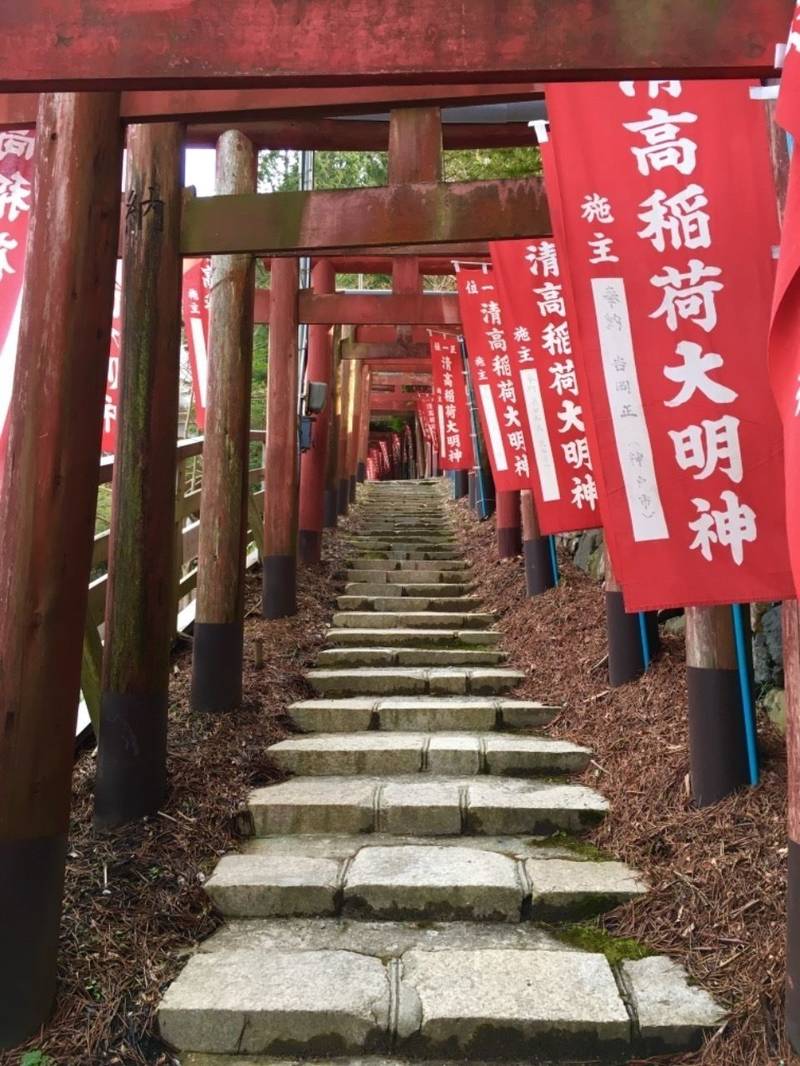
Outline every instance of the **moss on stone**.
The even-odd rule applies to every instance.
[[[564,832],[558,832],[548,837],[534,839],[529,842],[534,846],[545,848],[557,847],[565,849],[586,860],[598,862],[610,861],[613,857],[592,843],[570,835]],[[553,781],[559,781],[555,777]]]
[[[576,949],[603,954],[611,966],[615,966],[625,961],[638,960],[655,954],[637,939],[628,937],[615,937],[610,934],[596,922],[582,922],[580,923],[564,923],[545,927],[555,938]]]

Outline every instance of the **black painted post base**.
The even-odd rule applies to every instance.
[[[468,471],[464,470],[457,470],[453,472],[453,499],[460,499],[468,495],[469,489],[469,482]]]
[[[540,536],[522,543],[527,595],[531,597],[541,594],[556,586],[550,556],[548,538]]]
[[[521,530],[519,526],[500,528],[496,530],[498,554],[500,559],[509,559],[518,556],[522,553],[522,549]]]
[[[641,676],[644,671],[644,665],[638,616],[636,613],[627,613],[624,608],[623,595],[618,591],[606,591],[606,617],[608,644],[608,664],[609,682],[612,687],[621,686]]]
[[[690,770],[693,799],[700,808],[711,805],[750,783],[739,676],[737,669],[695,667],[687,665]]]
[[[56,989],[57,956],[67,844],[66,833],[55,836],[21,840],[0,840],[0,1051],[15,1047],[34,1035],[47,1020],[52,1010]]]
[[[349,492],[350,494],[349,478],[345,478],[339,480],[338,493],[338,514],[341,516],[347,516],[349,508]]]
[[[168,697],[166,692],[147,695],[106,692],[101,697],[101,721],[95,784],[94,825],[100,829],[110,829],[157,812],[163,803],[167,788],[166,765]]]
[[[800,844],[793,840],[790,835],[788,844],[787,944],[785,1007],[785,1022],[787,1037],[794,1051],[800,1052]]]
[[[294,556],[276,556],[265,557],[263,561],[262,610],[263,617],[270,620],[291,616],[297,613],[296,580],[296,560]]]
[[[192,710],[201,713],[224,713],[239,709],[242,700],[243,648],[243,625],[239,622],[219,623],[201,622],[195,621],[193,629],[193,649],[191,703]]]
[[[325,489],[323,495],[323,525],[325,529],[333,529],[337,527],[338,523],[338,491],[331,489]]]
[[[349,502],[354,503],[356,499],[356,491],[357,479],[355,475],[351,475],[349,479]]]
[[[359,461],[357,465],[357,470],[356,477],[358,482],[363,483],[366,479],[366,465],[364,461]]]
[[[300,529],[298,535],[298,556],[299,562],[303,565],[314,565],[319,564],[321,560],[322,540],[322,532],[313,530],[304,530]]]

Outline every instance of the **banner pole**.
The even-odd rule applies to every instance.
[[[754,713],[752,687],[750,681],[750,667],[747,653],[745,627],[742,604],[731,604],[733,620],[744,725],[747,748],[748,766],[751,786],[756,787],[759,782],[759,766],[756,725]]]

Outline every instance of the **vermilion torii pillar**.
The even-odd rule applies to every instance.
[[[329,401],[328,447],[325,474],[325,485],[323,497],[323,520],[325,529],[337,528],[339,511],[338,504],[339,495],[338,466],[339,442],[341,428],[341,413],[343,361],[340,354],[341,340],[341,328],[337,326],[334,331],[331,374],[331,389]]]
[[[36,197],[29,234],[9,440],[0,503],[0,540],[0,928],[0,1048],[13,1047],[33,1034],[48,1017],[56,987],[56,962],[66,850],[83,639],[87,605],[120,213],[122,142],[118,93],[53,93],[40,96],[37,123]]]
[[[262,606],[264,618],[273,619],[295,614],[297,609],[296,594],[299,459],[298,454],[298,299],[299,267],[296,258],[275,258],[271,265],[271,300],[267,381],[267,415],[265,465],[263,588]]]
[[[220,712],[233,710],[241,704],[242,684],[244,592],[247,513],[255,260],[250,254],[213,256],[213,276],[210,311],[210,346],[198,558],[198,573],[191,701],[195,711]],[[250,141],[238,131],[226,131],[217,143],[216,184],[218,195],[254,192],[256,185],[256,154]]]
[[[347,516],[350,496],[349,473],[347,468],[350,430],[351,424],[351,407],[354,372],[353,360],[340,360],[337,378],[337,420],[338,424],[337,457],[338,515]]]
[[[180,225],[183,190],[183,133],[178,123],[129,126],[125,233],[122,277],[123,293],[120,416],[112,491],[111,545],[106,601],[101,720],[95,792],[95,824],[109,828],[159,810],[166,790],[167,720],[170,646],[174,623],[175,474],[180,359],[181,287]]]
[[[307,381],[325,382],[328,387],[324,409],[315,418],[311,446],[301,457],[298,549],[300,562],[304,564],[320,563],[324,520],[325,474],[330,433],[331,411],[334,402],[333,387],[333,327],[324,325],[311,325],[308,331],[308,344]],[[312,272],[312,288],[317,294],[335,292],[335,268],[330,260],[320,259],[314,266]]]

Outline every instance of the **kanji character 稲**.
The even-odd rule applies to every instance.
[[[564,392],[569,392],[576,396],[578,395],[578,390],[574,363],[572,359],[566,359],[564,362],[554,363],[549,368],[553,378],[550,388],[555,390],[558,396],[563,396]]]
[[[689,529],[696,534],[694,539],[690,545],[690,549],[698,549],[703,557],[709,562],[713,560],[712,544],[730,548],[732,558],[738,567],[742,565],[744,554],[743,550],[744,544],[754,542],[757,537],[756,515],[752,508],[740,502],[736,493],[730,490],[726,490],[721,493],[721,501],[724,505],[724,510],[713,510],[710,501],[697,497],[691,501],[699,514],[695,521],[689,523]]]
[[[486,332],[486,335],[490,350],[495,351],[499,351],[506,352],[507,346],[504,333],[501,329],[494,328]]]
[[[562,290],[562,286],[549,283],[541,288],[534,289],[534,291],[540,298],[538,306],[541,315],[555,314],[566,318],[566,312]]]
[[[510,359],[508,355],[496,355],[492,361],[492,370],[496,377],[511,377]]]
[[[644,176],[648,176],[652,170],[657,172],[671,166],[684,175],[690,175],[695,169],[697,147],[696,143],[687,138],[677,136],[681,131],[679,124],[695,123],[698,115],[688,112],[671,115],[662,108],[653,108],[648,111],[649,118],[638,122],[625,123],[624,127],[632,132],[641,133],[647,143],[644,147],[632,147],[631,150],[636,159],[639,172]]]
[[[26,131],[15,130],[13,131],[0,132],[0,160],[13,156],[20,159],[32,160],[35,146],[35,135]]]
[[[652,285],[663,290],[662,304],[649,316],[654,319],[664,314],[668,328],[674,331],[678,329],[679,319],[689,320],[707,332],[713,330],[717,323],[715,296],[723,287],[722,283],[716,280],[722,273],[720,268],[706,265],[697,259],[690,259],[685,273],[674,267],[666,266],[663,275],[654,275],[650,280]]]
[[[708,399],[717,404],[727,404],[732,402],[739,396],[736,391],[710,378],[708,373],[723,366],[724,361],[719,353],[703,353],[701,345],[684,340],[677,345],[675,352],[683,358],[683,364],[675,367],[664,367],[663,372],[668,379],[681,385],[679,392],[672,400],[664,401],[666,406],[677,407],[687,402],[699,390]]]
[[[17,272],[9,263],[8,253],[18,247],[18,241],[10,237],[9,233],[5,232],[0,232],[0,282],[5,274],[12,274]]]
[[[549,355],[572,355],[571,340],[567,321],[556,324],[550,323],[542,330],[541,339],[542,346]]]
[[[513,451],[524,451],[525,447],[525,441],[523,431],[516,430],[508,434],[508,442]]]
[[[683,190],[671,196],[659,188],[639,205],[645,210],[637,216],[646,226],[636,234],[642,239],[649,240],[657,251],[665,252],[668,237],[672,249],[709,247],[711,242],[710,215],[702,209],[709,204],[702,186],[693,183]]]
[[[561,421],[562,425],[558,432],[563,434],[574,429],[580,432],[585,432],[585,424],[582,416],[583,414],[582,407],[570,399],[566,398],[562,402],[561,407],[557,414],[558,419]]]
[[[549,241],[542,241],[538,247],[534,245],[528,246],[528,254],[524,257],[530,264],[530,273],[535,276],[550,277],[560,277],[560,272],[555,244]],[[541,275],[539,269],[541,266]]]
[[[704,420],[699,424],[691,425],[680,431],[669,431],[675,450],[676,461],[682,470],[697,468],[700,472],[693,475],[695,479],[706,479],[719,468],[722,473],[727,474],[732,482],[738,483],[742,481],[743,470],[739,432],[740,419],[730,415],[726,415],[717,420]],[[727,466],[719,465],[727,461]]]
[[[528,328],[524,326],[518,326],[514,328],[513,334],[513,338],[516,343],[530,342],[531,338]]]
[[[603,196],[598,193],[593,193],[585,195],[581,207],[581,217],[586,221],[590,223],[596,222],[607,223],[612,223],[615,221],[610,202],[607,197]]]
[[[648,86],[648,95],[650,99],[656,99],[661,92],[668,94],[675,98],[681,95],[682,91],[682,83],[678,80],[649,80],[647,84]],[[633,98],[636,94],[636,86],[634,81],[621,81],[619,84],[621,91],[627,96]]]
[[[612,254],[613,239],[604,235],[602,232],[594,232],[594,239],[587,241],[589,247],[592,254],[589,262],[594,265],[606,263],[619,263],[619,257]]]
[[[496,301],[490,301],[481,304],[481,315],[482,319],[485,324],[498,326],[502,324],[501,307]]]
[[[446,403],[451,404],[455,403],[455,394],[453,389],[445,389],[444,392],[444,398]],[[480,380],[484,380],[487,376],[485,371],[479,371],[478,376]],[[481,379],[481,374],[483,376]]]
[[[573,477],[573,481],[571,503],[581,511],[586,503],[593,512],[596,507],[598,496],[595,480],[591,474],[586,474],[583,479],[577,477]]]
[[[581,437],[562,443],[561,447],[564,454],[565,461],[577,471],[585,467],[591,470],[592,466],[589,450],[588,441],[587,437]]]
[[[530,473],[529,462],[527,454],[518,454],[514,456],[514,474],[519,477],[527,477]]]
[[[0,174],[0,219],[6,218],[10,222],[16,221],[20,213],[30,211],[31,206],[29,199],[32,190],[31,183],[17,171],[10,178]]]
[[[509,404],[506,407],[504,411],[504,423],[506,429],[517,428],[521,428],[520,416],[517,408]]]
[[[516,404],[516,392],[514,382],[509,379],[503,379],[498,382],[497,386],[498,398],[502,401],[509,401]]]

